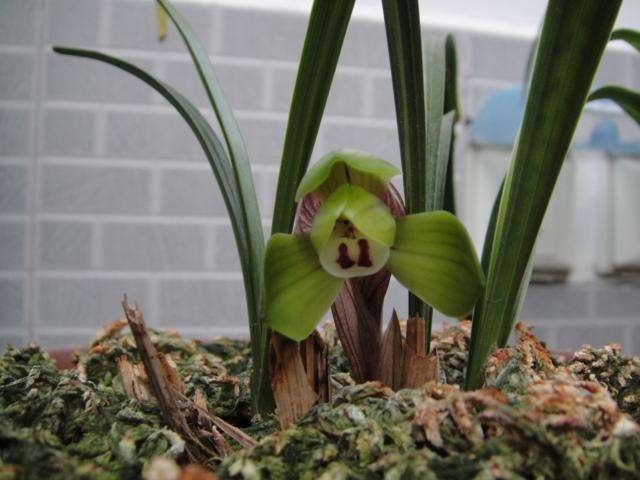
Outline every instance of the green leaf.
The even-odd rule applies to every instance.
[[[477,388],[482,385],[485,362],[493,346],[508,337],[513,325],[513,315],[522,295],[523,282],[540,227],[556,181],[576,127],[592,81],[612,29],[621,1],[584,0],[580,1],[550,0],[548,6],[538,46],[523,120],[505,181],[498,214],[485,291],[474,315],[466,388]]]
[[[382,0],[390,61],[403,175],[406,210],[408,214],[418,213],[426,211],[427,193],[426,151],[427,145],[424,79],[420,16],[418,0]],[[431,311],[421,300],[409,293],[409,315],[419,315],[426,320],[425,336],[430,335],[430,323]],[[425,345],[428,349],[429,342],[425,338]]]
[[[248,155],[245,144],[232,110],[223,93],[206,50],[189,24],[176,8],[167,0],[157,0],[167,13],[181,35],[190,54],[209,100],[214,110],[227,145],[234,179],[239,196],[239,203],[241,207],[241,214],[246,218],[242,225],[245,229],[247,262],[243,265],[243,275],[250,280],[245,282],[254,370],[252,378],[254,408],[264,411],[268,410],[272,403],[266,394],[260,393],[264,388],[268,388],[268,372],[265,364],[267,352],[267,329],[263,326],[264,308],[263,292],[264,288],[262,271],[264,250],[264,234]]]
[[[358,185],[371,192],[381,195],[385,192],[391,178],[399,174],[398,168],[388,162],[365,152],[348,149],[331,152],[323,157],[309,169],[301,181],[296,194],[296,202],[307,194],[314,192],[325,198],[331,195],[333,191],[345,184]]]
[[[640,31],[636,30],[622,28],[613,31],[610,38],[612,40],[622,40],[626,42],[638,51],[640,52]]]
[[[424,212],[427,199],[425,162],[426,150],[426,125],[422,57],[421,29],[418,2],[417,0],[382,0],[393,85],[402,167],[406,208],[407,213]]]
[[[445,156],[440,148],[445,99],[446,59],[445,41],[440,38],[430,37],[425,40],[425,78],[424,83],[426,107],[426,140],[427,144],[426,159],[426,191],[427,195],[425,207],[425,211],[441,210],[444,202],[444,183],[448,160],[448,144]]]
[[[308,238],[302,235],[274,234],[268,242],[265,257],[265,271],[267,314],[268,323],[271,328],[296,341],[302,340],[311,334],[326,313],[343,285],[344,280],[330,275],[321,267],[317,254]]]
[[[434,188],[434,197],[437,199],[436,204],[438,209],[443,209],[444,204],[447,173],[450,167],[450,150],[453,134],[455,111],[450,111],[441,117],[440,132],[440,136],[438,144],[438,154],[436,165]]]
[[[488,273],[491,251],[492,251],[496,225],[500,203],[504,187],[504,178],[503,178],[493,204],[484,238],[483,247],[481,258],[481,263],[482,269],[486,277]]]
[[[395,237],[396,223],[388,208],[380,198],[357,186],[349,185],[343,185],[334,192],[321,206],[315,216],[311,232],[311,241],[318,252],[324,247],[330,236],[338,219],[343,218],[350,221],[360,232],[364,236],[388,247],[392,245]]]
[[[409,215],[397,221],[396,241],[389,257],[388,268],[398,281],[425,302],[449,316],[460,317],[470,312],[481,294],[483,278],[475,251],[467,231],[457,218],[448,212],[438,211]]]
[[[300,62],[289,115],[276,194],[272,225],[272,233],[280,232],[286,233],[292,230],[295,211],[295,195],[299,184],[308,166],[320,125],[329,91],[348,24],[355,0],[328,1],[315,0],[312,9]]]
[[[454,176],[455,142],[455,124],[459,121],[461,114],[458,95],[457,60],[456,46],[454,37],[450,34],[447,34],[445,42],[445,61],[446,69],[445,78],[444,109],[443,113],[453,111],[454,115],[453,124],[449,141],[449,148],[443,204],[444,209],[455,215],[456,213],[455,199]]]
[[[640,124],[640,93],[620,86],[613,86],[609,85],[600,88],[591,93],[589,97],[589,101],[603,99],[608,99],[613,101],[619,105],[636,123]]]
[[[481,267],[486,277],[489,266],[491,252],[492,250],[498,213],[502,194],[504,186],[504,179],[503,179],[493,205],[484,239],[483,248],[481,259]],[[512,311],[510,317],[513,323],[518,318],[524,301],[533,269],[535,256],[532,249],[527,265],[524,276],[513,304]],[[499,339],[499,344],[506,344],[511,333],[510,329],[501,331]]]
[[[230,164],[225,150],[214,131],[196,107],[178,92],[168,85],[158,80],[143,70],[123,60],[95,51],[61,47],[53,47],[54,52],[66,55],[88,58],[104,62],[129,73],[143,81],[153,88],[174,106],[190,127],[201,145],[215,175],[230,216],[238,245],[238,250],[243,264],[249,260],[244,256],[247,240],[245,235],[246,227],[242,224],[245,220],[242,215],[237,190],[234,183]]]
[[[457,122],[460,118],[461,111],[458,92],[458,72],[457,51],[455,39],[452,34],[447,34],[445,40],[445,77],[443,114],[451,111],[455,112],[454,122]]]
[[[424,211],[442,210],[444,203],[444,192],[447,167],[449,159],[449,149],[453,124],[453,113],[447,123],[448,129],[445,125],[446,150],[442,149],[441,140],[443,136],[443,115],[445,104],[446,58],[445,40],[435,37],[428,37],[424,43],[424,65],[425,71],[424,82],[426,113],[426,154],[425,158],[426,192]],[[417,311],[425,320],[425,345],[430,343],[432,317],[432,310],[418,302],[416,298],[409,296],[410,312]]]

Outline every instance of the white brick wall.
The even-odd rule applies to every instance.
[[[34,339],[51,346],[83,343],[98,327],[120,315],[119,302],[124,291],[142,304],[148,320],[154,326],[177,328],[190,335],[243,334],[247,332],[241,276],[230,227],[217,187],[199,146],[181,119],[166,102],[139,81],[106,65],[52,54],[52,44],[100,48],[123,57],[155,73],[188,95],[210,119],[214,118],[180,38],[172,28],[165,42],[156,42],[154,3],[129,0],[0,0],[0,337],[3,343]],[[307,19],[303,13],[239,8],[215,3],[179,4],[210,51],[218,75],[239,120],[253,163],[253,173],[266,227],[270,217],[287,113]],[[393,101],[384,28],[380,20],[354,18],[348,32],[314,157],[332,148],[350,147],[368,150],[399,164]],[[530,41],[457,29],[464,114],[470,119],[487,94],[521,80]],[[553,325],[541,331],[557,346],[574,346],[577,335],[589,339],[595,330],[564,330],[557,318],[578,318],[576,311],[546,311],[547,301],[535,301],[541,289],[534,290],[524,313]],[[628,53],[614,52],[600,78],[638,84],[639,63]],[[621,311],[621,332],[632,338],[627,309],[640,309],[637,301]],[[390,297],[404,312],[405,295],[396,287]],[[581,298],[582,293],[564,289],[564,295]],[[633,303],[618,290],[606,291]],[[425,27],[425,31],[443,33],[443,28]],[[596,289],[585,295],[605,295]]]

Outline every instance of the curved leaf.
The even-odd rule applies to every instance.
[[[638,51],[640,52],[640,31],[630,29],[626,29],[618,29],[613,31],[610,38],[612,40],[622,40],[626,42]]]
[[[299,341],[310,335],[326,313],[343,285],[344,280],[330,275],[320,265],[317,254],[309,239],[305,235],[274,234],[268,242],[265,254],[265,276],[267,321],[271,328],[294,340]]]
[[[640,124],[640,93],[620,86],[614,86],[610,85],[599,88],[589,95],[589,101],[601,99],[608,99],[613,101],[619,105],[636,123]]]
[[[467,231],[457,218],[448,212],[439,211],[409,215],[397,221],[396,241],[388,261],[388,268],[403,285],[425,302],[449,316],[460,317],[471,311],[482,292],[483,276],[478,263],[478,259]]]
[[[255,242],[256,236],[250,233],[256,229],[248,223],[241,197],[227,153],[212,128],[196,107],[173,88],[155,78],[136,66],[114,57],[94,51],[61,47],[54,47],[54,51],[63,54],[88,58],[108,63],[132,74],[152,87],[174,106],[192,130],[202,147],[214,173],[230,217],[242,269],[246,296],[249,305],[250,327],[252,334],[252,346],[255,341],[259,356],[261,351],[258,347],[261,333],[255,316],[262,301],[262,258],[260,258],[259,269],[255,270],[255,259],[252,253],[251,245]],[[253,295],[257,288],[261,289],[258,296]],[[259,283],[255,277],[256,273],[260,275]]]
[[[280,232],[287,233],[292,230],[295,211],[295,196],[298,186],[308,166],[320,125],[324,109],[355,0],[328,1],[315,0],[311,12],[289,114],[275,201],[272,225],[272,233]]]
[[[455,195],[454,173],[455,145],[456,138],[455,133],[455,125],[460,118],[461,114],[458,92],[458,72],[456,44],[453,35],[447,34],[445,42],[445,58],[446,72],[445,76],[444,109],[443,113],[454,111],[453,124],[449,141],[449,151],[447,164],[443,203],[443,209],[455,215],[456,214]]]
[[[584,0],[580,1],[550,0],[548,5],[538,46],[523,120],[505,182],[499,208],[484,294],[476,309],[473,321],[470,354],[465,383],[465,388],[477,388],[482,385],[484,366],[490,351],[499,341],[505,339],[513,326],[513,313],[523,294],[523,282],[539,230],[556,181],[582,111],[590,86],[613,27],[622,0]]]
[[[230,216],[238,244],[238,250],[243,263],[249,261],[244,255],[247,240],[245,234],[246,229],[239,202],[237,190],[233,181],[233,176],[228,158],[224,148],[214,131],[200,112],[191,102],[170,86],[158,80],[143,70],[134,65],[120,59],[95,51],[63,47],[52,47],[55,52],[66,55],[82,57],[101,61],[121,69],[133,75],[146,83],[163,96],[170,104],[174,106],[190,127],[201,145],[214,173]]]
[[[189,24],[176,8],[167,0],[157,0],[167,13],[181,35],[190,54],[209,100],[215,112],[226,142],[234,178],[239,197],[239,203],[245,226],[247,264],[243,271],[245,278],[249,277],[249,283],[245,283],[251,339],[252,354],[255,368],[252,378],[252,399],[256,410],[267,411],[271,409],[272,405],[270,395],[260,393],[269,388],[268,373],[265,363],[267,356],[267,329],[263,327],[264,305],[263,293],[264,288],[262,271],[265,239],[249,159],[245,144],[232,110],[223,93],[206,50]]]

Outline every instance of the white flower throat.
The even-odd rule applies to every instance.
[[[348,278],[371,275],[379,271],[387,262],[389,255],[389,248],[363,235],[350,221],[341,218],[336,222],[332,233],[328,241],[319,253],[320,263],[327,272],[337,277]]]

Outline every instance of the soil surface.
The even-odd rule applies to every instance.
[[[151,339],[174,367],[185,386],[185,396],[200,399],[209,412],[237,426],[259,442],[252,448],[243,448],[228,439],[234,451],[223,458],[212,457],[203,467],[188,466],[184,439],[166,427],[159,410],[142,381],[131,382],[131,375],[139,375],[140,358],[125,323],[115,322],[100,333],[86,351],[76,357],[73,368],[60,370],[48,354],[34,345],[19,350],[8,348],[0,358],[0,479],[26,478],[149,479],[273,478],[294,479],[446,479],[639,478],[640,447],[640,359],[623,357],[616,344],[601,348],[585,347],[566,359],[553,357],[531,333],[521,327],[516,347],[496,350],[487,365],[485,388],[465,393],[460,388],[466,363],[470,329],[466,321],[434,333],[431,346],[438,351],[440,382],[395,392],[378,383],[354,384],[334,333],[328,329],[324,335],[331,346],[332,402],[316,406],[294,426],[280,432],[276,418],[251,418],[249,406],[249,347],[246,341],[221,339],[205,343],[186,340],[171,332],[152,332]]]

